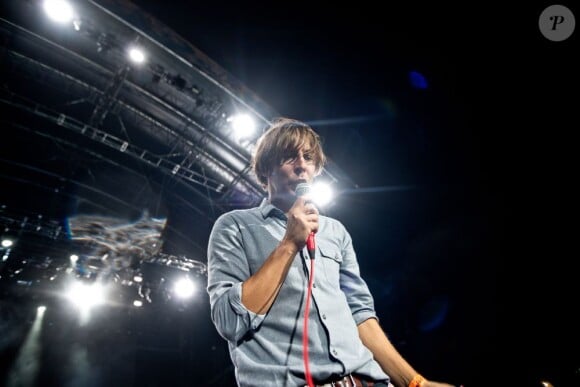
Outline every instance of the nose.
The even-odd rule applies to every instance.
[[[306,166],[307,162],[303,156],[299,155],[295,158],[294,163],[294,171],[296,175],[299,175],[306,170]]]
[[[301,174],[306,170],[300,166],[296,166],[295,165],[294,170],[295,175],[299,176],[303,175]]]

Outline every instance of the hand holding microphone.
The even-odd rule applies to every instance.
[[[306,215],[306,225],[308,232],[309,230],[307,237],[302,239],[306,241],[307,250],[311,259],[314,259],[315,255],[315,238],[314,234],[318,231],[318,211],[312,202],[309,197],[310,191],[310,185],[307,183],[299,183],[296,188],[295,192],[298,199],[296,201],[291,210],[298,206],[297,211],[303,211]]]
[[[318,230],[318,211],[309,198],[310,185],[305,183],[299,183],[295,191],[297,197],[293,205],[288,211],[288,220],[286,232],[284,239],[292,242],[299,251],[308,243],[309,252],[312,258],[315,249],[314,242],[314,235]]]

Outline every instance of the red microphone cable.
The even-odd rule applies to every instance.
[[[307,295],[304,315],[303,338],[303,354],[305,369],[305,375],[307,383],[309,387],[314,387],[314,383],[311,375],[309,362],[308,341],[308,320],[310,308],[310,303],[312,296],[312,291],[314,276],[314,266],[315,248],[314,233],[312,231],[307,240],[307,247],[310,258],[310,274]]]
[[[308,340],[308,323],[313,284],[314,276],[315,241],[314,232],[311,232],[306,241],[306,245],[310,259],[310,274],[305,307],[303,331],[303,355],[305,370],[305,378],[309,387],[314,387],[309,363]],[[298,197],[308,194],[311,188],[309,184],[304,182],[297,185],[295,191]]]

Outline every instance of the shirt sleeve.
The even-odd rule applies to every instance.
[[[237,341],[251,330],[255,330],[261,323],[266,315],[257,315],[246,308],[241,302],[242,284],[251,275],[238,224],[231,214],[223,214],[215,223],[211,232],[208,245],[208,283],[207,290],[210,298],[211,318],[219,334],[228,341]]]
[[[340,286],[346,297],[354,319],[357,325],[370,318],[378,319],[375,310],[373,298],[367,284],[361,276],[356,254],[354,250],[351,236],[345,228],[341,224],[342,232],[342,249],[341,253],[343,257],[343,261],[340,269]]]

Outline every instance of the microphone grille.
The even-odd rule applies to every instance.
[[[297,197],[298,196],[303,196],[310,193],[310,188],[311,190],[310,184],[306,183],[299,183],[296,187],[295,192]]]

